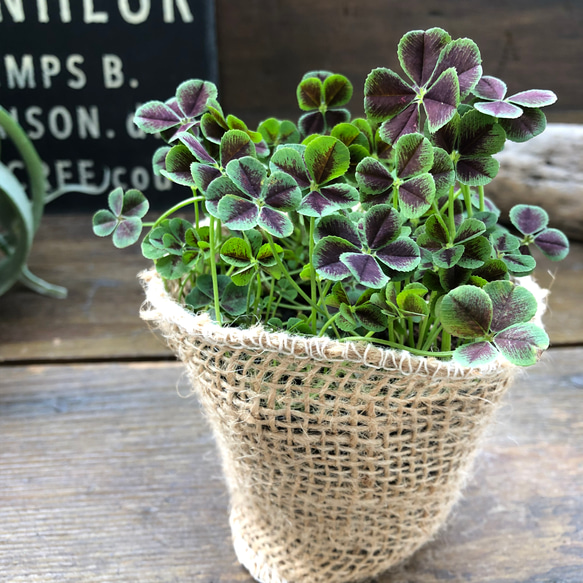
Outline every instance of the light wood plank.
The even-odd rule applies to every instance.
[[[0,458],[0,577],[11,583],[43,582],[148,583],[168,582],[251,583],[251,577],[238,565],[230,543],[227,496],[211,434],[202,417],[196,399],[178,397],[188,391],[180,365],[171,363],[145,363],[60,366],[0,367],[0,425],[3,437]],[[429,583],[478,581],[482,583],[580,583],[583,566],[583,348],[551,350],[540,365],[527,371],[511,390],[477,459],[476,471],[446,528],[407,564],[379,578],[379,583]]]
[[[139,246],[116,250],[109,239],[99,239],[92,234],[90,214],[78,215],[46,215],[36,236],[29,264],[33,272],[51,282],[68,287],[68,299],[60,300],[40,296],[20,286],[16,286],[0,299],[0,361],[111,358],[164,357],[170,354],[139,318],[138,312],[143,299],[143,293],[136,277],[138,272],[148,266],[150,262],[142,257]]]

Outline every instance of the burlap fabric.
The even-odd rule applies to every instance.
[[[231,498],[231,523],[234,545],[239,560],[261,583],[331,583],[356,581],[377,575],[410,555],[437,532],[459,495],[481,433],[511,381],[515,367],[499,362],[487,367],[468,369],[429,358],[416,358],[406,353],[371,346],[271,333],[259,327],[246,330],[217,326],[205,315],[193,315],[171,299],[159,277],[153,271],[141,274],[147,297],[141,316],[156,325],[185,366],[211,425],[218,445]]]

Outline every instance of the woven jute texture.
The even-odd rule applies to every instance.
[[[481,433],[513,377],[514,367],[499,361],[488,367],[468,369],[429,358],[414,358],[407,353],[356,344],[270,333],[259,327],[246,330],[217,326],[205,315],[193,315],[171,299],[159,277],[152,271],[141,274],[147,297],[141,316],[155,325],[184,364],[216,437],[231,498],[231,527],[238,560],[262,583],[335,583],[357,581],[379,574],[407,557],[435,534],[458,498]]]

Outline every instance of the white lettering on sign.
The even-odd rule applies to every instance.
[[[140,24],[146,21],[149,15],[151,6],[150,5],[150,0],[140,0],[138,11],[132,11],[129,5],[129,0],[119,0],[118,4],[120,13],[122,17],[127,23],[137,25],[135,24]]]
[[[43,80],[43,88],[50,88],[52,84],[51,79],[59,74],[61,70],[61,64],[59,58],[54,55],[41,55],[40,60],[41,68]]]
[[[4,60],[4,64],[6,71],[8,88],[12,89],[17,88],[19,89],[32,88],[36,87],[34,75],[34,65],[32,55],[27,54],[22,56],[21,64],[19,68],[14,55],[5,55]]]
[[[184,22],[193,22],[193,16],[186,0],[163,0],[163,15],[164,22],[171,23],[175,22],[174,7],[175,2],[180,13],[181,17]]]
[[[106,54],[102,56],[102,63],[104,84],[105,88],[118,88],[124,85],[123,63],[120,57],[113,54]]]
[[[49,23],[51,19],[54,2],[49,5],[48,0],[0,0],[0,23],[4,20],[4,8],[11,21],[17,23],[24,22],[34,16],[41,23]],[[130,6],[130,0],[117,0],[117,9],[122,19],[129,24],[136,25],[144,23],[151,16],[151,0],[138,0],[138,7],[133,9]],[[176,23],[176,10],[181,20],[186,23],[192,22],[194,18],[189,5],[189,0],[155,0],[162,3],[163,23]],[[109,12],[95,8],[95,0],[82,0],[82,12],[83,22],[87,24],[104,24],[109,22]],[[71,0],[59,0],[59,20],[64,23],[72,22],[71,9]],[[36,10],[32,14],[30,10]]]
[[[37,70],[32,55],[24,54],[19,63],[14,55],[9,54],[4,56],[4,67],[6,71],[7,85],[9,89],[18,89],[37,88]],[[63,63],[57,55],[45,54],[40,56],[38,62],[43,88],[48,89],[53,86],[52,80],[63,72]],[[87,84],[87,78],[80,66],[84,61],[84,57],[78,54],[72,54],[67,57],[64,63],[64,68],[71,78],[67,80],[67,85],[73,89],[81,89]]]
[[[78,54],[73,54],[68,57],[66,63],[66,67],[69,72],[74,78],[67,81],[67,85],[73,89],[80,89],[84,87],[87,82],[87,78],[85,74],[77,65],[81,65],[84,61],[84,57]]]
[[[64,140],[72,136],[82,139],[101,139],[101,131],[98,106],[76,106],[74,112],[61,105],[57,105],[46,111],[38,106],[29,106],[21,114],[16,107],[10,108],[10,113],[21,125],[31,140],[38,140],[44,137],[48,131],[49,135],[59,140]]]
[[[83,159],[74,160],[68,159],[58,159],[53,162],[53,167],[43,162],[43,170],[46,180],[46,187],[48,192],[57,189],[61,189],[70,185],[80,184],[86,187],[103,188],[104,193],[114,188],[121,187],[125,190],[129,188],[137,188],[145,190],[151,185],[154,189],[161,192],[170,190],[172,186],[171,182],[163,176],[153,175],[147,168],[140,166],[129,168],[121,166],[117,166],[111,169],[101,165],[96,165],[95,160]],[[18,176],[23,175],[25,168],[23,161],[18,158],[5,163],[9,170]],[[96,172],[101,175],[101,179],[97,180]],[[105,180],[109,174],[109,181]]]
[[[23,4],[23,0],[3,0],[6,7],[14,22],[23,22],[25,19]],[[2,13],[0,7],[0,23],[2,20]]]
[[[93,0],[83,0],[83,5],[84,23],[107,23],[109,19],[108,13],[103,11],[95,12]]]
[[[126,120],[125,125],[128,136],[134,139],[145,139],[147,135],[144,131],[137,127],[134,122],[134,113],[131,113],[126,116]],[[135,109],[137,110],[138,106]]]

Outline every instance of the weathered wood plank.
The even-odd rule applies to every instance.
[[[39,582],[152,583],[158,582],[251,583],[249,575],[238,565],[230,543],[227,496],[213,441],[195,399],[177,396],[188,392],[180,365],[170,363],[5,367],[0,370],[0,423],[3,439],[0,458],[0,574],[9,583]],[[583,349],[552,350],[538,367],[528,370],[511,391],[477,459],[476,471],[446,528],[405,565],[379,578],[379,583],[429,583],[478,581],[482,583],[580,583],[583,565]]]
[[[91,215],[45,215],[36,237],[29,265],[34,273],[54,283],[68,287],[69,295],[66,300],[57,300],[37,295],[22,287],[16,287],[0,298],[0,361],[105,358],[163,357],[169,353],[161,343],[138,318],[138,311],[143,299],[143,293],[135,276],[150,263],[142,257],[139,246],[117,251],[108,239],[98,239],[91,232]]]
[[[144,297],[135,275],[149,264],[141,255],[138,246],[117,251],[108,240],[98,239],[91,234],[88,215],[54,215],[44,217],[33,251],[30,264],[35,274],[70,288],[67,300],[57,300],[39,296],[23,288],[15,288],[0,298],[0,362],[136,358],[170,358],[170,353],[138,317],[138,311]],[[556,345],[583,343],[583,312],[580,308],[580,299],[583,295],[583,243],[573,244],[571,255],[563,262],[555,264],[540,257],[537,277],[544,286],[551,286],[550,308],[545,320],[552,342]],[[555,276],[555,280],[547,273],[549,269]]]
[[[227,112],[240,116],[252,125],[270,116],[297,119],[299,114],[295,94],[296,87],[303,74],[314,69],[326,69],[347,75],[356,89],[349,109],[356,115],[361,115],[364,80],[372,68],[382,66],[398,69],[396,46],[401,36],[409,30],[441,26],[454,37],[468,37],[474,39],[480,47],[486,74],[501,76],[509,85],[509,94],[531,88],[546,88],[554,90],[560,98],[558,104],[550,109],[554,121],[566,121],[582,110],[583,81],[579,66],[583,58],[583,5],[579,2],[550,2],[543,0],[516,0],[510,3],[497,0],[481,3],[463,1],[411,0],[405,3],[370,0],[283,0],[235,2],[216,0],[221,86],[220,99]]]

